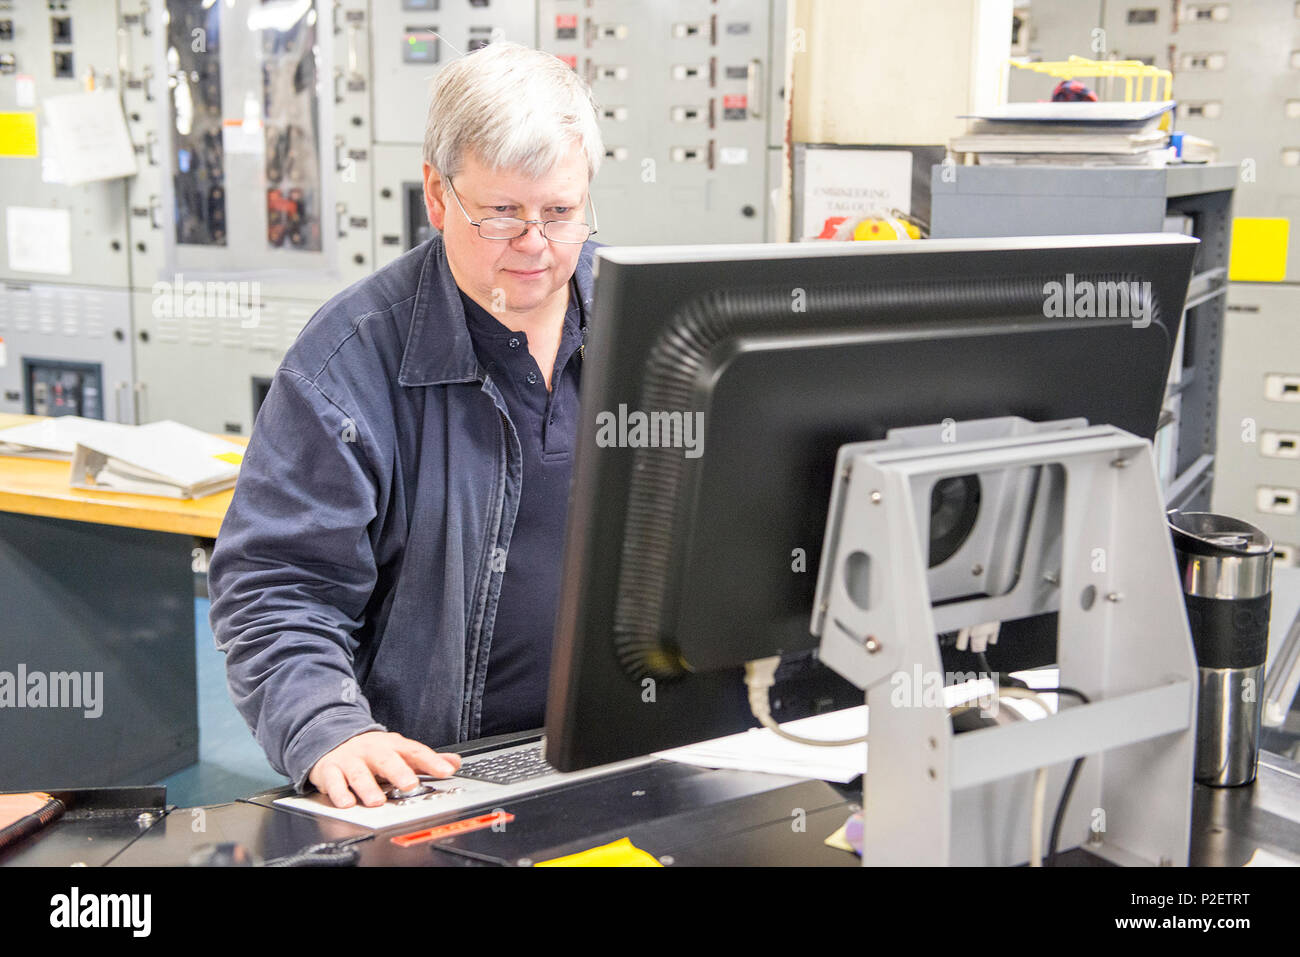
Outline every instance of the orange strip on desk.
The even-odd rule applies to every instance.
[[[503,826],[515,820],[515,816],[509,812],[499,811],[444,824],[436,827],[391,837],[392,843],[403,848],[432,841],[458,834],[479,830],[499,824]]]

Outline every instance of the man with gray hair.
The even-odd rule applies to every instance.
[[[271,761],[302,792],[310,782],[339,807],[383,804],[379,778],[402,790],[416,785],[418,772],[444,778],[459,768],[459,758],[435,747],[542,725],[591,281],[595,216],[587,191],[603,154],[591,93],[575,72],[551,55],[509,43],[495,43],[444,66],[434,83],[424,146],[424,199],[436,236],[325,303],[290,348],[259,412],[234,496],[210,562],[211,620],[218,647],[226,653],[230,694]]]

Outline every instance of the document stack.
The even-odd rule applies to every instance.
[[[1007,104],[985,113],[964,117],[971,121],[967,133],[954,139],[949,146],[954,153],[974,154],[979,165],[1039,165],[1163,167],[1175,156],[1161,121],[1174,107],[1173,101],[1155,102],[1056,102]]]
[[[244,447],[172,421],[161,421],[128,429],[122,432],[83,439],[77,443],[72,460],[71,483],[72,487],[188,499],[210,495],[235,486]]]

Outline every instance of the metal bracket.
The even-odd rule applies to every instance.
[[[1091,842],[1090,850],[1128,860],[1188,862],[1196,697],[1196,666],[1150,443],[1119,429],[1071,421],[1038,425],[1011,418],[903,430],[880,442],[843,446],[838,458],[812,623],[824,662],[868,692],[870,766],[864,786],[865,864],[1014,864],[1027,860],[1030,780],[1035,769],[1049,767],[1054,795],[1076,756],[1105,754],[1084,766],[1063,828],[1062,848]],[[1062,684],[1080,689],[1093,701],[1032,723],[1013,723],[955,735],[947,709],[909,685],[944,679],[936,635],[954,628],[1059,611],[1058,657]],[[953,557],[930,568],[931,502],[937,482],[974,475],[980,479],[980,516]],[[963,594],[944,564],[969,562],[973,547],[981,565],[1002,570],[979,578],[980,589]],[[993,532],[979,536],[982,521]]]

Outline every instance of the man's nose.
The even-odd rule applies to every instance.
[[[529,223],[524,234],[513,241],[513,245],[521,252],[534,253],[542,251],[547,246],[548,241],[543,234],[543,226],[539,223]]]

